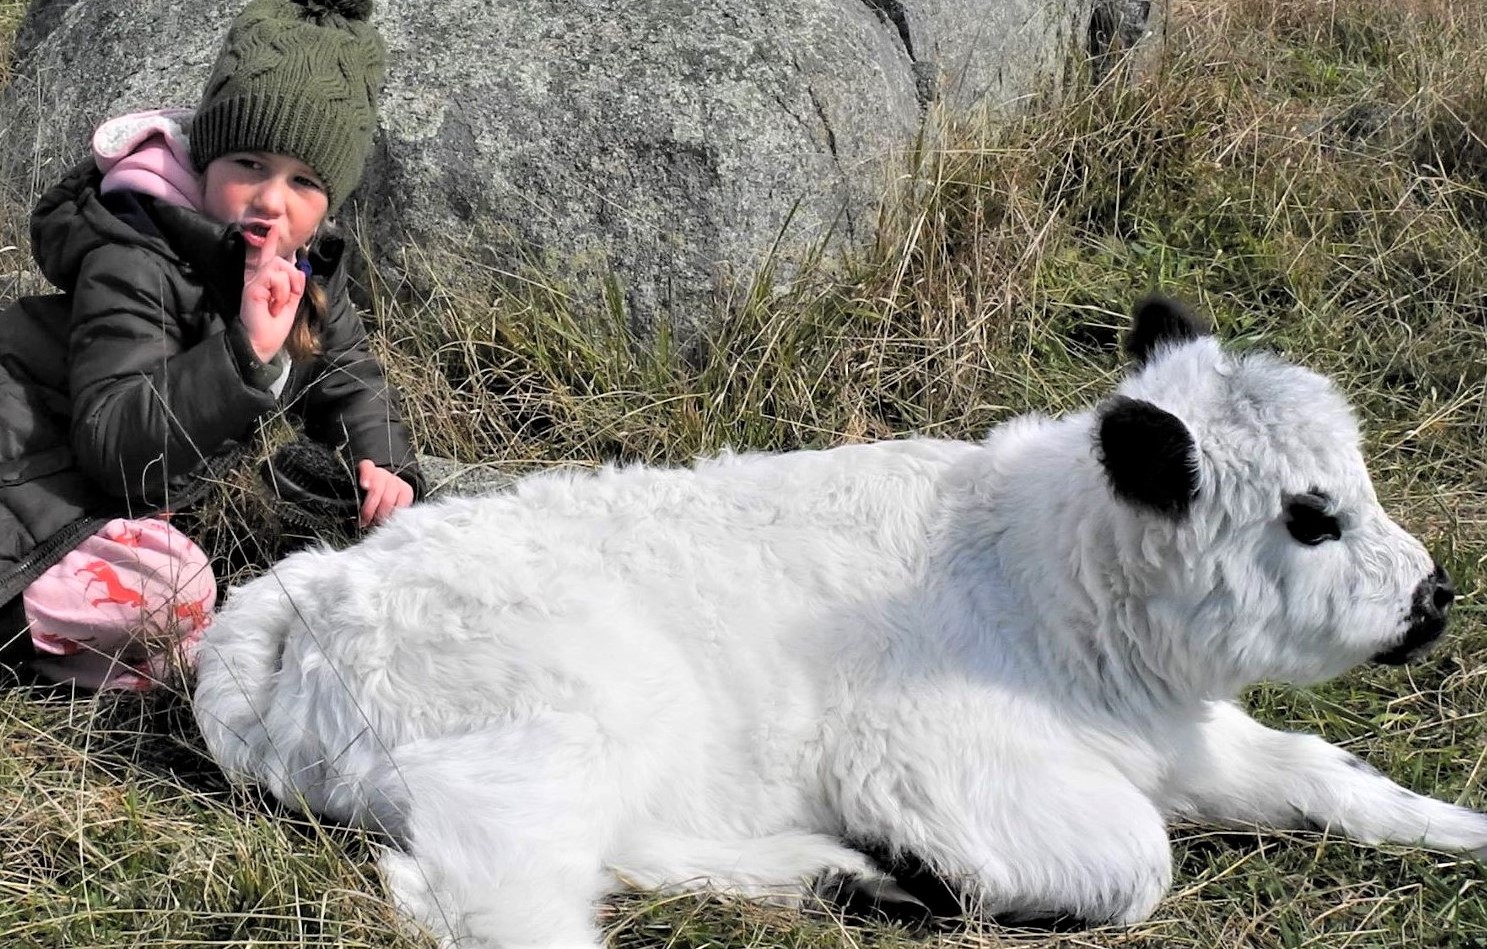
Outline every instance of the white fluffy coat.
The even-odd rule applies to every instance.
[[[1159,347],[1119,391],[1177,416],[1192,437],[1196,492],[1185,515],[1169,517],[1118,497],[1097,442],[1103,406],[1060,418],[1020,417],[978,443],[919,439],[777,455],[729,455],[679,471],[640,467],[532,476],[507,493],[406,509],[352,549],[299,552],[233,594],[202,647],[196,711],[211,752],[231,774],[264,782],[282,800],[393,835],[381,867],[395,901],[449,944],[507,949],[599,947],[592,903],[616,887],[706,887],[759,896],[796,894],[822,875],[877,872],[850,844],[865,842],[922,859],[984,913],[1136,921],[1150,914],[1171,883],[1167,821],[1175,817],[1271,827],[1324,826],[1364,841],[1404,841],[1461,852],[1487,849],[1487,817],[1408,792],[1321,739],[1262,728],[1230,700],[1259,679],[1321,680],[1398,645],[1409,635],[1432,558],[1378,507],[1347,406],[1324,378],[1266,355],[1231,355],[1209,338]],[[1287,535],[1286,498],[1316,490],[1331,498],[1343,536],[1313,547]]]

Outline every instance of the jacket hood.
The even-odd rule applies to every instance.
[[[240,230],[235,225],[219,224],[194,211],[156,202],[149,197],[117,192],[104,199],[99,190],[103,175],[91,159],[74,168],[63,180],[42,195],[31,214],[30,231],[33,257],[46,280],[65,293],[73,291],[83,260],[93,251],[103,245],[131,245],[145,247],[175,263],[216,269],[234,260],[239,274],[245,249]],[[120,216],[108,204],[131,205],[136,214]]]
[[[30,233],[33,257],[45,278],[60,290],[70,292],[74,289],[81,264],[89,253],[102,245],[164,243],[157,238],[152,239],[119,219],[102,205],[98,191],[101,175],[90,160],[73,169],[64,179],[43,194],[33,210],[30,221]]]

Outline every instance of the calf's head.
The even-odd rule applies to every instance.
[[[1096,453],[1117,512],[1112,522],[1130,556],[1146,650],[1169,657],[1161,665],[1227,689],[1266,679],[1305,682],[1329,678],[1366,659],[1398,664],[1419,655],[1443,630],[1453,592],[1446,572],[1380,506],[1362,456],[1357,425],[1343,397],[1325,377],[1268,354],[1225,351],[1183,308],[1162,298],[1139,303],[1126,346],[1136,368],[1095,415]]]

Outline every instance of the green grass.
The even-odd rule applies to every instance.
[[[1114,347],[1131,299],[1154,288],[1191,299],[1240,345],[1272,347],[1334,376],[1356,403],[1382,498],[1406,526],[1423,536],[1455,575],[1462,597],[1451,636],[1425,661],[1404,670],[1364,669],[1320,688],[1263,687],[1248,696],[1262,719],[1339,741],[1412,788],[1487,808],[1487,673],[1483,586],[1487,568],[1487,94],[1487,5],[1443,0],[1179,0],[1161,69],[1139,89],[1112,88],[996,126],[967,117],[936,120],[920,147],[902,156],[874,245],[848,257],[823,254],[782,291],[743,285],[715,334],[689,345],[648,346],[632,338],[617,307],[586,306],[538,273],[482,278],[481,264],[430,249],[416,279],[393,287],[373,273],[368,287],[379,344],[425,450],[470,460],[498,458],[523,467],[622,459],[676,462],[729,445],[780,450],[923,432],[972,437],[1016,412],[1082,406],[1107,391],[1121,368]],[[166,698],[70,704],[0,696],[0,946],[412,946],[381,899],[365,837],[286,815],[250,793],[228,792],[205,761],[183,706]],[[1177,827],[1174,892],[1146,925],[1056,934],[959,925],[920,935],[841,922],[820,906],[801,913],[698,898],[621,897],[603,911],[615,946],[1133,947],[1467,947],[1487,944],[1483,870],[1456,858],[1398,847],[1366,848],[1314,834],[1238,834]],[[242,483],[225,488],[205,533],[214,544],[273,543],[272,524]],[[24,208],[0,213],[0,246],[20,241]]]
[[[0,87],[4,86],[11,74],[11,67],[14,38],[27,5],[27,0],[0,0]]]

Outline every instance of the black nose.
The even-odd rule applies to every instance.
[[[1448,610],[1455,598],[1455,590],[1445,569],[1437,564],[1431,576],[1421,582],[1414,592],[1412,606],[1409,616],[1409,625],[1402,643],[1374,657],[1375,661],[1392,665],[1398,665],[1412,660],[1420,655],[1444,632]]]

